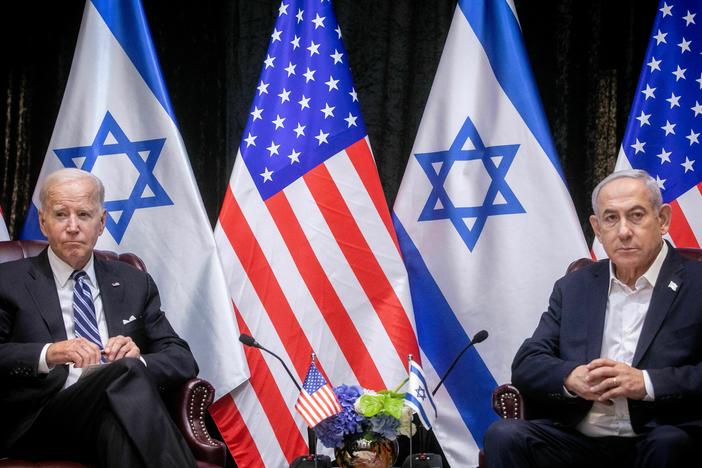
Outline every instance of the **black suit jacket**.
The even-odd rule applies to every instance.
[[[57,366],[47,374],[38,374],[39,355],[45,344],[65,340],[66,334],[54,279],[46,250],[36,257],[0,264],[0,447],[5,448],[27,429],[45,402],[62,389],[68,374],[68,366]],[[197,375],[198,368],[186,342],[179,338],[160,309],[160,298],[155,284],[148,274],[119,261],[105,261],[95,258],[94,267],[110,336],[122,335],[131,337],[139,347],[150,375],[162,391]],[[132,315],[137,319],[125,324]]]
[[[689,424],[702,426],[702,264],[682,257],[670,247],[656,283],[632,363],[633,367],[648,371],[655,393],[655,402],[628,400],[632,426],[635,432],[640,433],[662,424]],[[565,379],[574,368],[600,357],[609,284],[609,271],[608,260],[604,260],[567,275],[556,283],[550,299],[549,308],[542,316],[534,335],[525,341],[517,353],[512,366],[512,381],[526,396],[531,417],[547,417],[569,426],[577,424],[591,408],[593,403],[580,398],[569,398],[564,395],[563,386]]]

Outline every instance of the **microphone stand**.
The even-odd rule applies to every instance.
[[[473,346],[480,343],[485,340],[488,336],[488,332],[486,330],[482,330],[475,334],[473,338],[462,350],[455,358],[435,388],[432,392],[433,397],[451,372],[459,360],[468,349]]]
[[[317,455],[316,450],[317,438],[313,428],[307,427],[309,454],[297,457],[291,463],[290,468],[305,468],[309,467],[320,468],[326,468],[331,467],[331,458],[325,455]],[[249,335],[241,334],[238,341],[247,346],[257,348],[266,352],[273,356],[280,362],[297,389],[301,392],[302,388],[285,363],[279,356],[261,345],[254,338]],[[312,352],[312,361],[315,361],[315,356]]]

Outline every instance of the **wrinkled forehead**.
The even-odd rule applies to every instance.
[[[100,205],[98,189],[92,181],[88,179],[73,180],[57,182],[51,185],[46,188],[46,200],[48,207],[56,208],[59,207],[72,207],[86,209],[92,209],[99,208]]]
[[[602,187],[598,195],[597,200],[598,209],[600,213],[609,210],[627,210],[632,209],[638,206],[647,209],[653,209],[653,203],[649,192],[645,184],[642,180],[629,178],[622,178],[613,180]]]

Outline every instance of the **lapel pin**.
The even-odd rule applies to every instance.
[[[674,281],[670,281],[670,282],[668,286],[672,291],[676,291],[678,287],[678,286]]]
[[[120,283],[119,282],[114,282],[110,284],[114,287],[116,287],[120,286]]]

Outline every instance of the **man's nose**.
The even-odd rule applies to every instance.
[[[69,216],[67,222],[67,230],[70,232],[74,232],[78,231],[78,220],[76,216]]]
[[[632,233],[631,227],[626,218],[622,218],[618,226],[618,230],[617,232],[619,237],[622,238],[627,238],[631,237]]]

